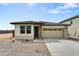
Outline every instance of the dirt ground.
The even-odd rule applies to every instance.
[[[0,56],[50,56],[50,54],[44,42],[26,42],[22,41],[24,42],[16,40],[14,41],[16,42],[12,43],[11,40],[8,40],[0,42]]]
[[[50,56],[50,54],[44,42],[38,41],[39,42],[35,41],[31,41],[27,42],[23,40],[15,40],[15,42],[11,42],[13,41],[10,39],[12,36],[12,34],[10,33],[6,34],[0,34],[0,56]]]
[[[8,40],[8,39],[12,38],[12,33],[7,33],[5,34],[0,34],[0,41]]]

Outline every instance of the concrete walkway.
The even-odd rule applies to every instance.
[[[46,39],[44,40],[47,47],[52,56],[79,56],[79,42],[70,40],[62,39]]]

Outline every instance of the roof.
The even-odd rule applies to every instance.
[[[71,17],[67,19],[60,22],[58,23],[61,23],[72,20],[79,17],[79,13],[78,15]]]
[[[34,21],[22,21],[18,22],[12,22],[9,24],[44,24],[42,22]]]
[[[71,24],[64,24],[51,22],[39,21],[24,21],[20,22],[12,22],[9,24],[39,24],[47,26],[69,26]]]

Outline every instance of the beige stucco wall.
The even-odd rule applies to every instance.
[[[70,24],[71,23],[71,19],[70,21],[64,22],[61,24]]]
[[[63,38],[64,36],[64,28],[66,27],[62,26],[45,26],[41,27],[43,28],[42,31],[42,37],[45,38]],[[47,29],[45,28],[50,29],[58,28],[56,29],[61,28],[62,28],[62,31],[52,31],[54,30],[50,31],[44,31],[43,29]]]
[[[34,26],[39,26],[39,25],[27,24],[16,24],[15,27],[15,39],[26,39],[33,40],[34,38]],[[46,38],[47,35],[49,39],[50,38],[58,38],[65,37],[65,32],[67,31],[63,31],[65,30],[65,26],[42,26],[42,34],[42,38]],[[25,26],[29,26],[30,25],[31,27],[31,34],[20,34],[20,26],[23,26],[21,25]],[[61,31],[51,31],[53,32],[50,31],[46,33],[47,32],[43,31],[44,28],[53,28],[51,29],[56,28],[60,28],[64,29]]]
[[[71,26],[68,26],[68,30],[69,36],[78,37],[79,35],[79,16],[78,18],[72,19],[72,23]],[[65,22],[62,23],[69,23],[69,21]],[[71,20],[70,19],[70,21],[71,21]]]
[[[34,37],[34,33],[33,35],[34,32],[33,25],[30,24],[31,28],[31,34],[20,34],[20,27],[21,25],[25,26],[30,26],[27,24],[20,24],[20,25],[18,24],[16,25],[15,26],[15,39],[33,39]]]

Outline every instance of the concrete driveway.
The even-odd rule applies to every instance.
[[[79,56],[79,42],[65,39],[46,39],[44,40],[47,47],[52,56]]]

